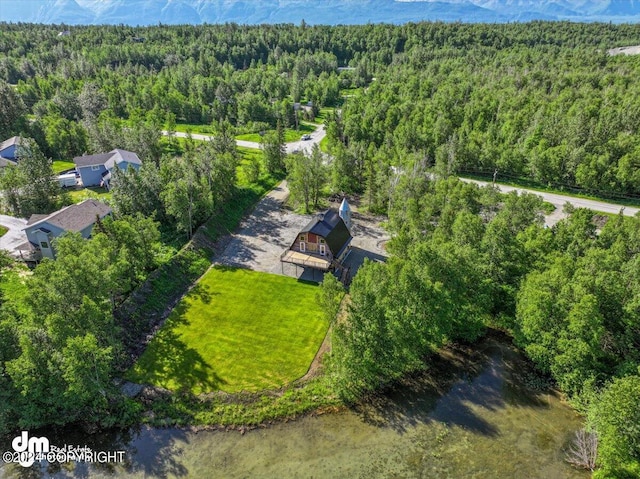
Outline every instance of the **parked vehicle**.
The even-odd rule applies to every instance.
[[[74,173],[70,173],[66,174],[63,174],[58,176],[58,180],[60,187],[75,187],[77,183],[76,178],[76,174]]]

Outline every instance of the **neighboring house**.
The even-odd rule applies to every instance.
[[[1,157],[0,158],[0,168],[2,168],[8,166],[16,166],[17,164],[17,162]]]
[[[3,161],[0,166],[7,166],[7,164],[11,164],[15,165],[17,161],[18,148],[20,144],[20,137],[15,136],[6,140],[0,144],[0,158],[4,160],[8,160],[8,162]]]
[[[68,206],[48,215],[40,214],[35,214],[30,217],[24,230],[29,241],[17,249],[27,252],[29,256],[37,260],[43,257],[55,259],[55,253],[51,241],[66,232],[78,232],[85,238],[89,238],[97,218],[101,219],[111,214],[111,208],[107,205],[94,199],[89,199],[77,204]]]
[[[281,261],[298,265],[326,271],[342,267],[341,263],[349,253],[352,236],[348,227],[338,211],[329,209],[317,215],[301,230],[292,244],[281,256]]]
[[[100,154],[80,156],[73,159],[82,182],[85,187],[94,186],[103,186],[108,189],[113,169],[117,167],[121,170],[126,171],[129,165],[138,171],[142,163],[136,153],[120,149],[116,149],[110,152]]]

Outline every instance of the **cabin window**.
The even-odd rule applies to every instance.
[[[42,241],[40,244],[42,248],[47,248],[47,249],[49,248],[48,243],[49,242]]]
[[[306,250],[306,245],[304,241],[301,241],[300,244],[300,250],[301,252],[305,252]]]
[[[323,239],[321,239],[319,240],[320,244],[325,244],[325,240]]]
[[[319,247],[319,252],[321,256],[325,256],[326,254],[326,252],[325,245],[322,245],[322,243]]]
[[[93,165],[92,167],[91,165],[91,170],[94,171],[98,171],[100,168],[100,166],[98,165]]]
[[[300,241],[304,242],[305,240],[306,242],[306,235],[300,235]]]

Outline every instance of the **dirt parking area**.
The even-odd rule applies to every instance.
[[[260,201],[254,210],[242,223],[223,252],[216,261],[221,264],[277,274],[282,274],[306,280],[320,281],[322,277],[320,272],[280,262],[280,256],[292,243],[301,229],[310,221],[312,215],[299,215],[282,206],[289,194],[286,184],[284,181]],[[389,237],[385,230],[381,227],[378,220],[354,213],[352,217],[353,227],[352,251],[344,263],[351,268],[352,276],[366,257],[376,260],[383,260],[387,255],[384,249],[384,244]]]

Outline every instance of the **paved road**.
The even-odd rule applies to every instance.
[[[23,230],[27,222],[25,219],[4,215],[0,215],[0,224],[10,230],[0,238],[0,249],[6,250],[15,255],[17,252],[15,248],[28,240]]]
[[[324,129],[324,125],[316,125],[316,130],[310,134],[311,139],[305,141],[301,140],[289,143],[286,144],[287,154],[299,150],[307,152],[311,152],[312,148],[314,144],[319,144],[322,139],[326,136],[326,132]],[[261,143],[242,140],[236,140],[236,144],[242,147],[254,149],[261,149]],[[212,139],[213,135],[207,135],[192,133],[191,137],[196,140],[208,141]],[[179,132],[175,132],[174,136],[184,138],[188,137],[188,133]],[[162,131],[162,135],[168,135],[168,131]]]
[[[532,193],[541,196],[546,201],[556,206],[556,211],[546,217],[546,224],[551,226],[567,215],[563,212],[564,204],[569,203],[575,207],[586,208],[596,211],[614,214],[618,214],[622,208],[624,216],[635,216],[640,210],[639,208],[618,205],[594,200],[572,197],[554,193],[550,193],[531,190],[504,185],[496,184],[500,191],[507,193],[512,191]],[[492,183],[489,182],[460,178],[464,182],[473,183],[484,186]]]

